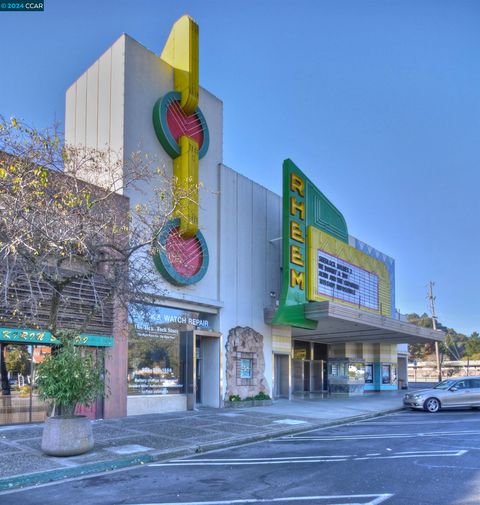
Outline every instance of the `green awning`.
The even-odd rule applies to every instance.
[[[56,337],[52,335],[50,331],[33,329],[0,327],[0,341],[4,342],[32,344],[47,345],[54,345],[59,343],[59,341]],[[84,334],[80,334],[76,339],[75,343],[79,345],[101,347],[110,347],[114,345],[114,340],[113,336],[108,336]]]

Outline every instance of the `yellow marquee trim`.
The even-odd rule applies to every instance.
[[[390,317],[391,307],[390,299],[391,295],[390,277],[386,265],[381,261],[312,226],[308,226],[307,231],[307,239],[308,289],[307,296],[310,301],[327,301],[332,300],[332,297],[318,293],[318,277],[317,250],[319,249],[331,255],[342,259],[352,264],[377,275],[378,277],[378,292],[379,309],[375,310],[362,306],[361,309],[370,312]],[[333,301],[352,307],[359,308],[356,304],[335,297]]]

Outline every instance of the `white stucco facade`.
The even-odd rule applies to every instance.
[[[265,356],[271,355],[271,326],[264,322],[264,308],[274,305],[280,291],[281,197],[223,165],[223,103],[206,90],[201,89],[199,103],[210,132],[209,150],[199,163],[199,178],[203,187],[200,192],[199,227],[208,245],[209,267],[204,277],[193,286],[175,287],[158,275],[159,304],[186,309],[190,307],[212,315],[212,328],[225,337],[230,329],[237,326],[249,326],[264,336]],[[139,151],[153,158],[171,174],[173,169],[173,161],[158,142],[152,123],[152,110],[157,99],[173,89],[173,69],[156,55],[124,33],[66,92],[66,143],[96,149],[108,148],[126,159],[131,153]],[[132,206],[148,197],[150,188],[144,186],[141,192],[127,192]],[[271,388],[271,359],[266,359],[265,377]],[[131,413],[137,412],[138,408],[131,408]],[[222,382],[225,389],[225,376]]]
[[[199,226],[208,246],[209,266],[203,278],[191,286],[173,286],[158,273],[158,283],[152,294],[157,296],[156,303],[163,307],[200,313],[210,321],[209,331],[218,336],[218,341],[209,340],[209,332],[198,333],[204,340],[202,355],[210,360],[208,366],[193,352],[194,373],[186,381],[194,384],[202,372],[202,379],[208,387],[196,401],[213,406],[222,406],[228,391],[227,377],[230,358],[226,349],[227,338],[232,329],[239,327],[254,330],[248,335],[262,335],[262,359],[252,358],[265,366],[262,371],[266,392],[271,395],[274,387],[286,390],[288,398],[292,392],[294,352],[292,346],[292,328],[271,326],[265,313],[275,313],[282,286],[282,198],[223,164],[223,104],[218,98],[201,88],[199,103],[210,133],[209,149],[199,163],[199,179],[203,187],[200,191]],[[97,149],[111,149],[123,160],[136,151],[146,155],[171,176],[173,172],[173,161],[159,142],[152,123],[152,112],[155,102],[173,89],[173,68],[155,54],[124,33],[66,92],[66,144]],[[398,338],[380,343],[381,339],[369,337],[366,343],[331,344],[328,356],[335,359],[339,356],[379,362],[375,372],[380,383],[382,360],[393,367],[391,372],[396,374],[397,354],[401,355],[405,372],[398,372],[406,380],[406,345],[397,346]],[[187,397],[196,395],[193,390],[184,394],[152,394],[148,397],[132,396],[127,402],[127,413],[132,414],[184,409],[193,407]],[[152,197],[152,188],[144,184],[139,190],[126,192],[132,207]],[[309,337],[312,364],[308,368],[310,375],[323,368],[314,359],[315,330]],[[396,389],[397,385],[392,381],[387,389]],[[394,261],[386,256],[389,262],[394,273]],[[217,367],[218,381],[211,371]],[[346,322],[330,319],[334,325]],[[281,369],[284,376],[275,380]],[[302,367],[302,384],[306,373]],[[97,177],[96,183],[102,184],[101,177]],[[352,245],[357,240],[350,236]]]

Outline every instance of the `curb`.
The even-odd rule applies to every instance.
[[[0,479],[0,492],[13,490],[25,487],[49,483],[84,476],[97,474],[141,465],[199,454],[226,448],[241,446],[285,436],[304,433],[322,428],[327,428],[378,417],[405,410],[402,407],[353,416],[320,423],[309,423],[309,426],[279,429],[273,432],[252,435],[229,440],[203,444],[178,450],[162,451],[154,451],[128,458],[120,458],[94,463],[89,463],[73,467],[69,467],[24,475],[19,475]]]

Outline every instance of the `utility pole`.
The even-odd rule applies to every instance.
[[[433,294],[433,290],[434,282],[430,281],[429,284],[429,293],[428,295],[432,317],[432,321],[433,329],[435,330],[437,329],[435,309],[435,301],[436,297]],[[442,380],[442,374],[440,361],[438,341],[435,341],[435,347],[437,367],[438,377],[438,381],[441,382]]]

